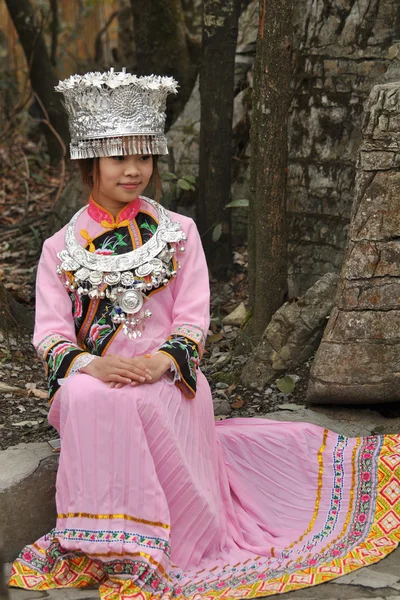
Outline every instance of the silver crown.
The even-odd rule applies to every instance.
[[[64,105],[68,114],[71,138],[70,151],[72,159],[76,159],[144,153],[155,154],[168,154],[167,140],[164,134],[166,112],[166,99],[169,93],[177,93],[177,83],[172,77],[150,76],[140,77],[126,72],[124,67],[121,72],[115,72],[112,67],[107,73],[91,72],[81,75],[73,75],[58,84],[54,89],[64,95]]]

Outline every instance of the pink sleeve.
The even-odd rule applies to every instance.
[[[59,387],[58,380],[74,373],[92,360],[91,355],[78,347],[72,313],[72,303],[67,290],[58,277],[56,269],[59,262],[56,252],[51,246],[51,239],[44,243],[38,268],[36,284],[36,313],[33,343],[39,355],[45,363],[48,380],[50,402]]]
[[[177,259],[181,265],[175,281],[173,291],[174,303],[172,313],[173,320],[170,335],[159,351],[169,356],[174,362],[180,376],[180,381],[176,382],[183,392],[189,398],[194,398],[196,391],[196,372],[203,352],[209,324],[209,308],[210,298],[208,269],[199,234],[196,226],[191,219],[187,232],[188,239],[184,253],[177,252]]]

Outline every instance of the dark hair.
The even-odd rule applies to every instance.
[[[96,179],[98,180],[99,172],[99,158],[88,158],[86,159],[80,159],[76,160],[81,173],[83,184],[87,186],[92,190]],[[149,185],[153,198],[158,202],[160,201],[162,193],[162,188],[161,179],[158,167],[158,163],[159,155],[153,155],[153,170]]]

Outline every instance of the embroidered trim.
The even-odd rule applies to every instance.
[[[320,532],[316,533],[312,538],[298,553],[309,551],[313,548],[333,531],[337,523],[341,507],[344,479],[344,460],[343,462],[344,451],[348,443],[348,439],[340,434],[334,449],[334,462],[333,466],[334,470],[334,480],[331,501],[327,517],[325,523]]]
[[[194,324],[187,324],[186,323],[175,327],[171,334],[172,335],[182,336],[187,338],[193,341],[197,344],[200,356],[201,357],[204,352],[205,344],[206,340],[206,336],[202,328]]]
[[[143,519],[124,514],[96,514],[90,513],[80,512],[78,513],[61,513],[57,515],[57,519],[80,518],[96,519],[105,520],[122,520],[131,521],[139,523],[156,527],[159,527],[170,530],[170,525],[165,523]]]
[[[60,386],[60,381],[64,379],[69,374],[74,363],[81,355],[87,355],[87,353],[71,341],[57,334],[53,336],[46,336],[45,340],[47,340],[46,344],[41,343],[42,346],[41,351],[45,347],[44,359],[46,363],[46,368],[48,380],[49,394],[50,403]],[[51,340],[57,340],[53,345],[49,344]]]
[[[285,557],[289,557],[291,553],[286,551],[291,549],[303,540],[306,535],[310,533],[315,523],[319,513],[321,498],[323,481],[324,465],[323,459],[323,455],[326,449],[326,445],[328,434],[328,430],[325,428],[323,432],[323,437],[322,444],[318,451],[317,458],[319,467],[318,472],[318,481],[315,504],[313,515],[307,528],[300,537],[291,543],[285,550]],[[271,550],[272,557],[273,555],[274,557],[275,549],[274,546]]]
[[[46,359],[48,351],[55,345],[60,342],[66,340],[63,336],[59,334],[53,334],[53,333],[46,336],[40,341],[36,347],[37,352],[40,358],[44,360]]]
[[[172,565],[171,582],[164,581],[165,600],[181,600],[200,596],[215,600],[222,597],[257,597],[297,590],[324,582],[353,571],[358,568],[375,563],[396,548],[398,541],[398,529],[400,521],[400,496],[394,497],[393,484],[399,485],[398,470],[400,463],[400,435],[362,438],[352,451],[352,481],[355,491],[354,510],[351,514],[351,524],[357,522],[362,514],[362,503],[367,501],[366,494],[370,495],[370,523],[362,518],[365,536],[352,536],[352,524],[346,535],[329,551],[306,557],[300,562],[288,564],[279,557],[266,559],[258,556],[236,564],[204,571],[196,572],[188,583],[184,583],[189,574]],[[90,580],[104,581],[104,564],[79,553],[63,553],[57,544],[53,544],[46,552],[29,546],[24,549],[14,564],[9,585],[29,589],[42,590],[69,585],[82,588]],[[146,591],[135,586],[135,578],[118,580],[114,575],[111,581],[104,582],[100,588],[102,598],[126,595],[136,595]],[[162,574],[164,568],[148,555],[139,551],[129,556],[141,555]],[[122,575],[125,571],[125,565],[116,567]],[[111,561],[115,574],[115,567],[121,560]],[[366,492],[364,484],[369,485],[371,493]],[[136,563],[128,558],[121,562]],[[376,503],[374,490],[378,496]]]
[[[57,537],[61,543],[63,539],[70,541],[83,541],[105,543],[123,542],[125,544],[134,544],[148,548],[162,550],[169,558],[169,540],[152,536],[148,536],[133,532],[127,532],[123,530],[89,530],[77,528],[68,528],[64,529],[52,529],[43,539],[47,541]]]
[[[93,196],[90,196],[88,207],[88,214],[92,219],[100,224],[105,221],[111,226],[118,226],[123,220],[134,220],[140,210],[141,202],[140,196],[127,205],[122,208],[115,220],[111,213],[102,207],[94,200]]]
[[[189,343],[187,338],[170,337],[159,349],[158,351],[168,356],[174,362],[176,371],[179,372],[180,378],[175,382],[187,399],[192,399],[196,396],[197,375],[196,370],[199,364],[199,355],[197,349],[197,345],[193,342]]]

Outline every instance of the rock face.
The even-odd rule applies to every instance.
[[[241,378],[244,385],[261,389],[282,371],[290,369],[304,362],[310,358],[320,342],[327,318],[332,308],[338,278],[336,274],[328,273],[312,286],[303,297],[292,303],[285,303],[275,314],[266,329],[253,355],[245,366]]]
[[[373,85],[400,79],[400,36],[398,30],[398,0],[332,0],[300,0],[294,3],[293,76],[293,98],[290,113],[288,148],[289,154],[287,186],[289,290],[290,296],[300,296],[326,272],[339,272],[343,258],[354,190],[356,152],[360,137],[363,106]],[[241,17],[236,58],[236,75],[239,93],[235,97],[234,122],[234,149],[232,199],[251,197],[249,126],[251,119],[252,64],[258,28],[258,0],[252,0]],[[180,175],[198,173],[198,150],[200,109],[198,86],[182,115],[168,133],[173,153],[169,158],[169,169]],[[247,209],[233,209],[232,227],[235,242],[241,243],[247,238]],[[177,210],[193,217],[186,196]]]
[[[363,126],[363,138],[358,155],[356,188],[347,248],[334,308],[312,367],[308,394],[310,402],[356,403],[400,401],[400,83],[374,86],[368,101]]]
[[[356,155],[360,137],[363,108],[373,85],[400,80],[400,39],[398,33],[398,0],[352,0],[346,1],[300,0],[294,4],[295,14],[293,96],[289,128],[289,160],[287,205],[289,230],[288,256],[289,260],[289,285],[290,295],[298,296],[326,272],[340,272],[353,199]]]
[[[56,521],[55,498],[55,483],[58,460],[58,455],[53,454],[47,443],[29,443],[12,447],[0,452],[0,513],[2,540],[6,561],[12,561],[26,544],[32,543],[53,528]]]

